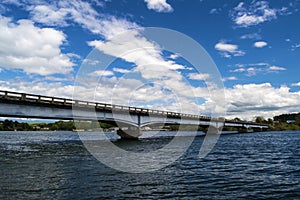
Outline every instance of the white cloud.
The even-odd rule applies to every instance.
[[[68,25],[65,19],[70,12],[70,10],[65,8],[66,9],[60,9],[52,5],[38,5],[36,6],[31,6],[30,8],[32,16],[33,14],[32,20],[36,22],[52,26],[64,26]]]
[[[246,69],[247,73],[247,76],[254,76],[258,73],[256,72],[260,72],[264,70],[261,68],[257,68],[251,67]]]
[[[99,70],[95,71],[89,74],[91,76],[101,77],[108,76],[112,76],[115,74],[111,71],[105,70]]]
[[[179,56],[178,54],[172,54],[168,57],[171,59],[175,60],[180,57]]]
[[[114,36],[131,29],[139,28],[139,26],[134,23],[128,21],[124,19],[119,19],[113,16],[106,15],[100,14],[93,8],[89,2],[82,1],[78,0],[75,1],[71,0],[59,0],[51,3],[47,3],[38,1],[18,2],[18,6],[23,6],[26,10],[30,12],[31,19],[36,23],[40,23],[49,26],[68,26],[76,23],[93,33],[100,36],[104,39],[108,39],[114,37]],[[71,63],[67,63],[72,70],[73,63],[68,59],[72,57],[67,54],[60,54],[60,61],[64,60],[65,62],[69,61]],[[100,62],[96,61],[84,60],[83,64],[96,65]],[[57,63],[54,57],[51,63],[58,65],[56,68],[64,64],[62,63]],[[64,37],[60,40],[65,42],[65,36],[62,32],[58,32]],[[31,66],[31,59],[27,59],[24,63],[28,62]],[[39,73],[45,74],[43,67]],[[14,60],[14,62],[22,62],[18,60]],[[39,60],[39,63],[43,63],[43,60]],[[50,35],[48,33],[48,37],[44,38],[49,39]],[[55,30],[53,29],[42,29],[45,30]],[[66,70],[66,73],[70,72],[70,70]],[[56,51],[60,52],[59,47]],[[62,37],[60,37],[54,37],[58,39]],[[51,70],[55,70],[54,66]],[[52,73],[50,69],[48,73]],[[92,3],[99,4],[93,1]],[[10,2],[15,4],[17,2]],[[30,72],[29,69],[25,71]]]
[[[100,63],[100,61],[99,60],[85,59],[81,62],[85,65],[96,65]]]
[[[129,73],[130,71],[130,70],[122,68],[113,68],[113,71],[116,72],[126,74],[124,73]]]
[[[247,76],[254,76],[258,74],[259,73],[279,73],[277,72],[286,70],[286,68],[273,65],[268,64],[270,63],[261,62],[259,63],[243,64],[239,64],[235,65],[239,68],[237,68],[229,71],[232,72],[236,73],[240,73],[244,72],[246,75]]]
[[[245,72],[247,70],[245,68],[241,67],[242,68],[238,68],[230,71],[231,72]]]
[[[228,81],[238,80],[237,77],[233,76],[229,76],[231,77],[226,77],[222,78],[222,80],[223,82]]]
[[[140,28],[141,29],[137,24],[130,22],[124,19],[118,19],[114,17],[106,17],[106,18],[98,20],[97,19],[95,23],[102,25],[99,28],[98,26],[98,31],[96,28],[96,32],[98,32],[102,35],[107,39],[109,39],[128,31],[129,30]]]
[[[188,77],[193,80],[205,80],[209,78],[210,76],[210,74],[205,74],[195,73],[192,73],[188,74]]]
[[[86,1],[75,0],[59,0],[48,4],[38,1],[33,1],[27,2],[25,7],[30,13],[34,22],[44,24],[50,26],[67,26],[76,23],[88,30],[94,34],[101,35],[106,39],[112,37],[125,31],[131,29],[140,27],[134,23],[128,21],[124,19],[119,19],[113,16],[106,15],[100,14],[94,9],[90,3]]]
[[[230,58],[232,56],[241,56],[245,55],[245,52],[238,49],[238,45],[230,44],[226,43],[222,41],[220,42],[215,45],[215,49],[219,51],[220,51],[221,55],[224,57]]]
[[[241,2],[236,6],[231,14],[233,16],[231,16],[236,25],[243,27],[246,27],[259,24],[265,22],[265,21],[269,21],[277,18],[277,14],[279,10],[275,9],[269,7],[269,3],[266,1],[252,1],[249,7],[247,9],[244,2]]]
[[[267,46],[267,42],[263,41],[258,41],[254,43],[254,46],[257,48],[262,48],[266,46]]]
[[[270,66],[268,69],[268,70],[273,71],[283,71],[287,69],[282,67],[276,66]]]
[[[235,85],[233,88],[225,90],[228,107],[227,115],[234,117],[239,117],[249,119],[251,119],[256,116],[272,117],[279,114],[286,113],[295,112],[299,112],[300,108],[300,92],[291,92],[289,87],[283,86],[278,88],[274,87],[269,83],[264,83],[262,84],[257,84]]]
[[[66,37],[63,33],[52,28],[41,28],[34,26],[33,22],[29,20],[19,20],[17,24],[15,24],[8,18],[0,16],[0,66],[10,69],[21,69],[27,73],[33,73],[42,75],[57,74],[66,74],[71,72],[74,65],[67,54],[61,53],[60,47],[66,41]]]
[[[172,12],[173,10],[173,9],[170,4],[167,3],[166,0],[144,0],[147,4],[147,8],[151,10],[153,10],[157,12]]]
[[[291,84],[291,86],[293,86],[300,87],[300,82],[296,83]]]
[[[222,43],[224,42],[219,42],[221,43],[217,43],[215,46],[216,49],[220,51],[222,51],[235,52],[238,48],[238,46],[237,45]]]
[[[185,67],[181,65],[175,63],[175,61],[169,60],[165,60],[162,55],[161,49],[154,42],[148,41],[145,37],[141,36],[139,32],[134,30],[132,30],[111,39],[105,42],[98,40],[88,42],[89,45],[95,47],[106,54],[121,58],[127,62],[136,64],[135,72],[140,72],[143,77],[147,79],[167,78],[174,78],[178,80],[182,80],[182,75],[175,70],[181,69],[185,69]]]

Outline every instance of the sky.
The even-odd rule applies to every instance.
[[[236,117],[249,120],[259,116],[267,118],[284,113],[300,112],[300,81],[299,77],[300,49],[300,25],[299,0],[273,1],[257,1],[163,0],[55,0],[50,1],[36,0],[2,0],[0,4],[0,90],[5,90],[79,99],[173,111],[203,115],[210,115],[215,112],[229,119]],[[203,48],[203,52],[191,47],[189,54],[200,59],[199,67],[178,52],[165,49],[164,42],[173,39],[176,48],[186,48],[189,40],[177,39],[171,34],[177,32],[191,39]],[[156,27],[159,37],[155,39],[144,33],[154,30],[148,27]],[[225,94],[217,97],[219,101],[212,98],[213,94]],[[207,58],[211,58],[212,62],[205,63]],[[215,67],[219,76],[215,78]]]

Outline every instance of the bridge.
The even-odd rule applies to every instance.
[[[206,127],[210,127],[207,132],[216,133],[224,127],[234,127],[242,129],[250,129],[259,130],[268,129],[267,125],[250,122],[236,122],[220,118],[213,118],[205,116],[158,110],[127,106],[118,105],[87,101],[38,95],[0,90],[0,116],[3,117],[28,118],[51,119],[72,120],[85,120],[98,121],[115,124],[119,127],[118,134],[123,138],[137,138],[142,134],[140,130],[143,127],[153,124],[164,124],[168,125],[175,124],[194,125]]]

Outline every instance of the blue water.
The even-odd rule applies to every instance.
[[[221,136],[212,152],[206,157],[202,159],[198,158],[199,148],[203,141],[203,137],[196,137],[194,141],[184,156],[171,165],[155,172],[138,174],[133,174],[117,171],[102,164],[87,151],[76,133],[70,132],[0,132],[0,199],[300,199],[300,131],[290,131],[288,132],[269,132],[227,135]],[[169,142],[172,137],[144,138],[137,141],[114,141],[118,145],[125,149],[133,149],[137,148],[141,151],[150,151],[161,147]],[[184,141],[190,137],[179,137]],[[166,136],[173,134],[165,131]],[[94,133],[87,133],[92,137]]]

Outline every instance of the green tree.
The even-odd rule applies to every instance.
[[[273,120],[270,118],[268,118],[268,124],[273,124]]]
[[[256,123],[261,123],[259,124],[263,123],[267,123],[267,122],[263,117],[259,116],[257,116],[255,120]]]
[[[14,124],[14,122],[10,120],[6,120],[8,119],[4,120],[3,125],[3,129],[7,131],[13,131],[15,129]]]

